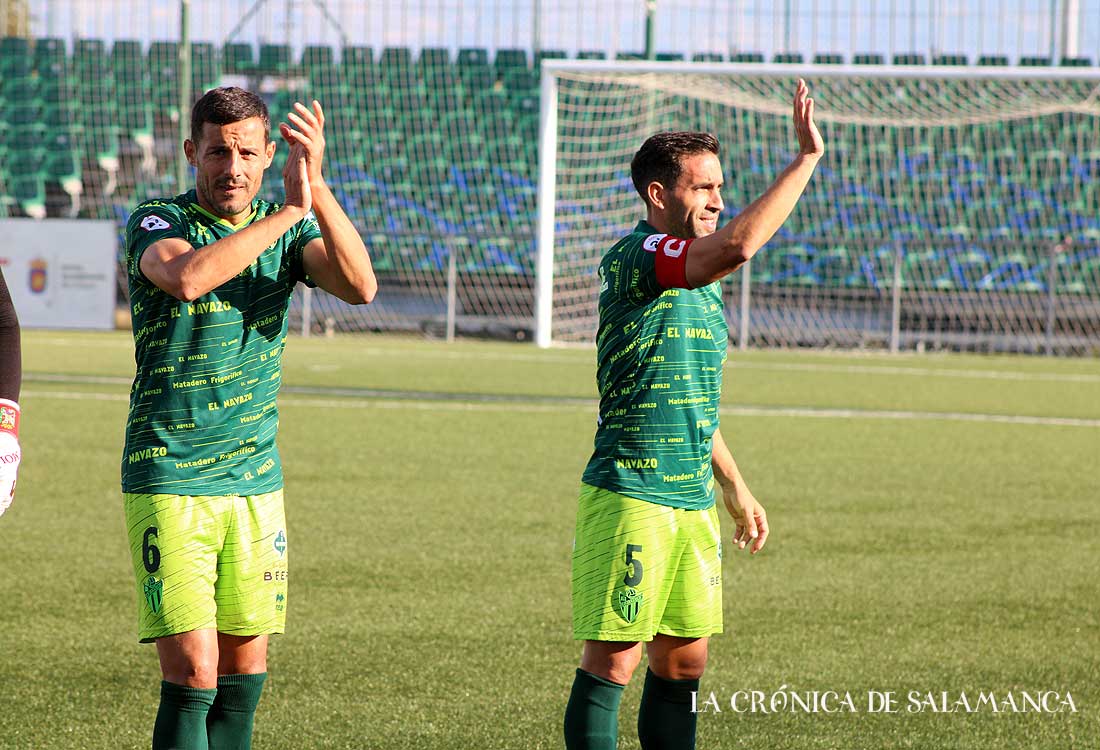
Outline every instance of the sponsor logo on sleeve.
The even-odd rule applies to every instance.
[[[643,248],[649,252],[656,252],[660,243],[668,237],[668,234],[656,234],[648,236],[643,243]]]
[[[141,228],[148,232],[170,229],[170,225],[164,220],[158,216],[151,214],[143,219],[140,224]]]

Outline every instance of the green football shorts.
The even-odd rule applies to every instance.
[[[582,483],[579,499],[572,564],[573,627],[575,640],[649,642],[656,633],[689,638],[704,637],[722,632],[721,543],[720,525],[715,505],[705,510],[685,510],[642,501]]]
[[[281,491],[253,496],[193,496],[124,493],[126,520],[139,600],[139,635],[141,642],[198,629],[215,628],[222,633],[243,636],[282,633],[285,627],[288,568],[283,495]]]

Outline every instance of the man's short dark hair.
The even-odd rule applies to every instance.
[[[252,92],[236,87],[223,87],[212,89],[199,98],[194,105],[191,114],[191,139],[195,144],[199,143],[205,122],[220,126],[230,124],[254,117],[260,117],[264,123],[265,143],[270,140],[270,120],[267,107],[263,100]]]
[[[637,191],[648,205],[649,201],[646,192],[647,186],[652,182],[656,181],[669,188],[676,184],[682,172],[681,158],[707,152],[719,155],[719,143],[717,138],[709,133],[680,131],[658,133],[648,138],[632,159],[631,166],[632,181]]]

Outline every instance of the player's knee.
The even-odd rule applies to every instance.
[[[703,650],[671,652],[663,658],[651,659],[650,668],[657,676],[670,680],[691,680],[700,679],[704,673],[707,660],[707,652]]]
[[[201,688],[217,687],[218,669],[217,655],[203,655],[197,659],[192,655],[181,655],[174,659],[162,660],[162,669],[164,679],[169,682],[190,687]]]
[[[603,644],[588,644],[582,654],[581,669],[604,679],[623,685],[629,682],[641,659],[641,650],[636,644],[632,647],[624,648],[618,644],[611,646]]]
[[[621,685],[626,685],[630,680],[638,665],[638,659],[611,662],[607,666],[607,673],[604,678]]]

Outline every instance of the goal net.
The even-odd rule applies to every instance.
[[[792,216],[747,267],[726,281],[731,337],[739,346],[811,346],[1087,353],[1100,352],[1100,146],[1095,137],[1100,125],[1100,71],[1081,69],[762,65],[559,61],[544,66],[540,154],[537,340],[541,344],[594,341],[597,322],[597,268],[601,255],[645,214],[628,174],[631,157],[647,136],[661,130],[706,130],[720,137],[727,220],[761,194],[793,157],[797,146],[791,122],[791,101],[798,76],[809,82],[827,152]]]

